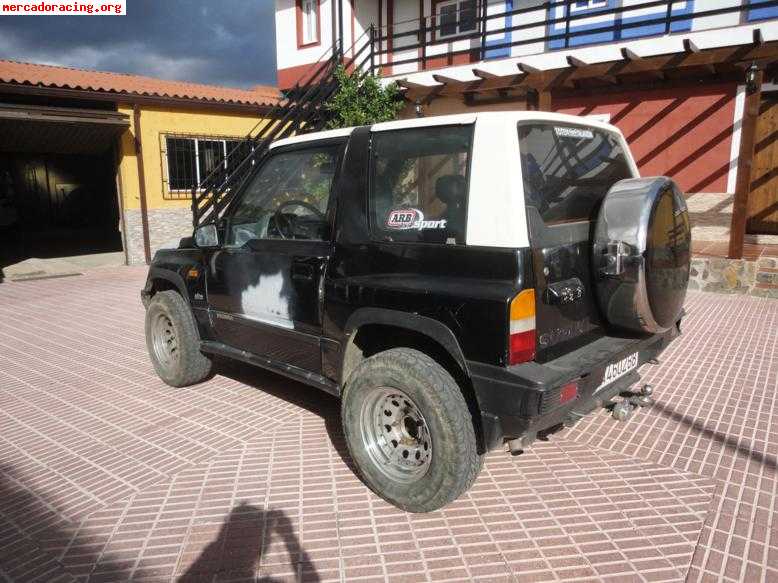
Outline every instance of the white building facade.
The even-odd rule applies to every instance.
[[[407,87],[410,95],[424,95],[422,110],[425,115],[485,110],[538,108],[518,79],[524,74],[568,70],[626,59],[633,61],[664,55],[684,55],[727,48],[746,50],[755,43],[778,43],[778,0],[276,0],[278,82],[281,90],[290,88],[332,51],[333,43],[342,47],[345,61],[372,65],[372,70]],[[729,218],[727,210],[737,179],[740,127],[745,101],[745,70],[709,65],[689,68],[682,79],[658,72],[621,79],[606,88],[574,82],[553,89],[539,107],[557,112],[591,116],[616,124],[626,136],[643,175],[671,175],[686,192],[710,194],[689,202],[702,213],[724,213],[719,225],[713,218],[703,237],[726,238]],[[479,92],[479,85],[510,75],[517,76],[517,87],[504,86],[493,92]],[[778,181],[766,196],[765,206],[778,197]],[[766,83],[764,96],[772,101],[774,85]],[[405,115],[414,115],[413,97]],[[774,219],[778,235],[778,210]]]

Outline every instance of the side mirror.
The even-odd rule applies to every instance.
[[[196,229],[194,236],[195,244],[201,248],[215,248],[219,246],[219,237],[216,225],[212,224],[206,224]]]

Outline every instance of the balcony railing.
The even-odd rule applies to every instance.
[[[778,18],[778,0],[752,0],[736,6],[708,8],[701,2],[670,0],[650,0],[635,5],[577,8],[575,0],[556,0],[533,6],[492,14],[480,10],[476,17],[474,30],[440,38],[442,30],[450,24],[438,22],[441,16],[433,15],[377,27],[371,27],[369,37],[371,70],[385,74],[423,70],[454,64],[483,61],[498,57],[517,56],[589,45],[667,35],[692,30],[692,23],[699,23],[695,30],[722,28],[774,18]],[[516,46],[531,49],[533,45],[543,45],[539,51],[515,51]]]

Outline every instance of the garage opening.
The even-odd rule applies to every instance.
[[[116,138],[130,126],[128,116],[112,111],[107,111],[9,104],[0,104],[0,254],[0,268],[8,273],[12,266],[36,264],[33,260],[48,260],[58,258],[80,258],[102,254],[117,254],[111,258],[119,264],[123,250],[116,182]]]

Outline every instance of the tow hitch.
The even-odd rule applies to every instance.
[[[614,419],[618,421],[627,421],[638,407],[644,407],[651,406],[654,402],[652,397],[653,391],[653,387],[649,384],[643,385],[638,393],[629,393],[623,394],[624,399],[614,405],[611,412]]]
[[[505,445],[508,452],[514,456],[521,454],[532,445],[535,440],[547,441],[550,435],[565,428],[572,427],[589,412],[602,407],[610,410],[613,418],[618,421],[627,421],[638,408],[647,407],[654,404],[653,393],[653,387],[649,384],[643,384],[637,392],[626,391],[616,395],[622,396],[622,400],[615,403],[598,401],[589,409],[582,411],[570,411],[564,421],[540,432],[528,432],[516,438],[507,441]]]

